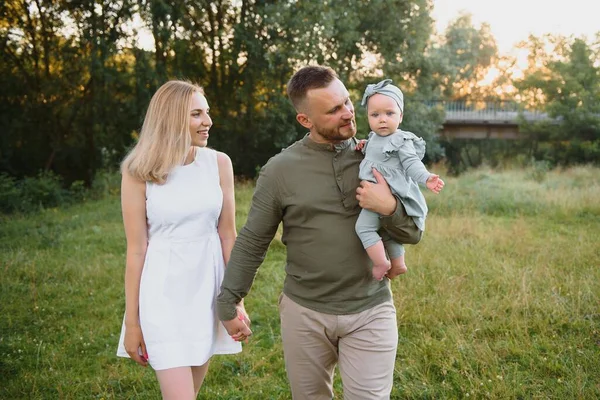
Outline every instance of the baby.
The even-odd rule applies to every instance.
[[[360,179],[377,183],[373,173],[373,167],[382,174],[394,194],[399,198],[407,213],[422,232],[425,227],[425,220],[428,210],[425,199],[417,184],[422,184],[437,195],[443,188],[445,182],[437,175],[430,173],[421,161],[425,153],[425,141],[412,133],[398,129],[403,117],[403,95],[400,89],[392,84],[390,79],[386,79],[376,84],[369,84],[365,91],[361,104],[367,108],[368,120],[371,131],[366,142],[361,142],[358,147],[366,156],[360,165],[359,175]],[[404,246],[394,241],[384,232],[383,237],[379,236],[380,222],[380,215],[363,208],[356,223],[356,231],[373,264],[373,276],[380,281],[387,274],[394,277],[407,271],[404,259]],[[386,249],[390,259],[386,258]]]

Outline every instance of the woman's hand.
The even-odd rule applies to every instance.
[[[140,365],[146,367],[148,364],[148,355],[146,347],[141,328],[138,324],[137,326],[126,326],[125,329],[124,346],[131,359],[132,359]]]
[[[246,344],[248,341],[248,336],[252,335],[250,328],[251,324],[251,321],[247,312],[242,301],[236,305],[236,311],[238,319],[244,323],[250,332],[250,334],[248,335],[241,332],[236,339],[234,334],[234,339],[238,341],[244,341]]]
[[[243,341],[247,343],[248,338],[252,335],[252,331],[250,330],[250,326],[251,322],[245,309],[242,301],[236,305],[236,317],[228,321],[222,321],[222,323],[233,340],[238,341]]]
[[[238,319],[242,320],[250,329],[251,321],[242,301],[236,305],[236,310],[238,318]]]

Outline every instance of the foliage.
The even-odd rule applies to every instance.
[[[418,136],[424,138],[427,144],[424,162],[429,163],[434,163],[442,160],[445,156],[445,151],[438,137],[438,133],[441,130],[444,117],[442,109],[429,107],[424,103],[419,101],[412,101],[415,97],[406,99],[405,105],[404,118],[400,128],[414,133]]]
[[[93,183],[90,189],[90,197],[99,199],[120,194],[121,180],[121,175],[119,171],[115,171],[104,169],[97,172]]]
[[[549,170],[544,181],[533,180],[531,169],[506,170],[477,169],[457,178],[448,177],[442,194],[425,193],[430,209],[426,232],[420,245],[407,247],[408,273],[391,282],[399,325],[399,342],[391,399],[518,399],[522,398],[591,399],[600,398],[600,368],[598,364],[600,271],[597,238],[600,233],[600,171],[594,167]],[[117,195],[63,209],[53,209],[26,216],[0,217],[0,263],[3,267],[0,283],[0,376],[0,399],[94,398],[99,399],[161,399],[154,371],[115,356],[124,308],[123,277],[125,243]],[[240,355],[214,356],[199,399],[290,399],[281,345],[277,301],[284,279],[285,248],[278,237],[272,243],[245,304],[252,318],[254,335]],[[240,228],[246,218],[253,188],[247,183],[236,186],[237,224]],[[335,398],[342,398],[341,383],[336,371]]]
[[[554,121],[541,123],[531,123],[524,121],[522,125],[523,130],[529,134],[535,143],[535,159],[545,159],[557,164],[567,165],[579,163],[598,163],[600,159],[600,88],[600,44],[589,44],[580,38],[572,40],[562,37],[547,36],[542,38],[531,37],[528,46],[531,54],[530,65],[523,78],[515,83],[519,90],[524,101],[531,106],[543,108]],[[549,46],[553,51],[548,52]]]
[[[199,0],[85,1],[9,0],[0,4],[0,123],[7,134],[0,137],[0,170],[17,177],[32,176],[40,170],[51,170],[63,177],[67,185],[82,179],[89,187],[97,170],[115,166],[134,141],[151,94],[166,79],[178,78],[196,81],[205,87],[215,122],[210,145],[231,155],[237,174],[253,177],[257,167],[303,134],[285,95],[285,84],[297,67],[311,63],[327,64],[335,68],[354,93],[362,92],[366,83],[365,76],[380,68],[399,82],[414,74],[431,31],[431,0],[392,1],[310,2],[241,0],[225,0],[214,2]],[[142,50],[135,41],[137,31],[146,29],[154,40],[155,50]],[[380,61],[370,68],[359,67],[366,55],[372,55]],[[433,138],[435,125],[430,125],[423,134]]]
[[[413,90],[408,96],[403,128],[424,137],[427,142],[427,162],[437,162],[445,158],[451,173],[456,174],[480,164],[484,161],[475,159],[471,156],[473,144],[478,155],[483,156],[481,150],[495,146],[490,143],[470,143],[463,141],[440,141],[437,134],[441,131],[444,118],[444,107],[431,107],[432,103],[440,105],[445,101],[467,101],[492,100],[498,97],[492,87],[481,86],[480,82],[497,60],[497,49],[494,38],[487,23],[475,28],[470,14],[463,13],[450,23],[442,35],[429,42],[424,54],[417,62],[417,69],[407,81],[408,88]]]
[[[37,211],[42,208],[50,207],[54,207],[71,203],[74,199],[68,191],[63,189],[62,180],[60,177],[51,172],[45,172],[41,171],[36,177],[28,177],[18,181],[4,173],[0,175],[0,212],[7,213],[18,212],[28,212]],[[73,186],[75,196],[79,199],[81,191],[78,183]]]
[[[416,82],[419,92],[424,95],[426,100],[467,100],[471,99],[484,100],[497,96],[492,87],[486,87],[479,84],[490,68],[497,60],[497,47],[489,25],[484,23],[478,29],[473,25],[471,14],[463,13],[449,24],[442,36],[431,42],[427,50],[427,57],[423,61]]]
[[[18,185],[21,193],[21,206],[23,211],[44,207],[55,207],[64,203],[66,199],[65,192],[62,188],[62,179],[53,173],[49,172],[40,172],[36,178],[27,177],[20,181]]]
[[[62,178],[50,171],[41,171],[34,177],[28,177],[18,180],[4,173],[0,173],[0,214],[27,213],[36,212],[41,209],[67,206],[90,199],[97,199],[117,195],[120,190],[120,174],[108,171],[100,171],[96,176],[94,183],[91,188],[86,187],[83,181],[74,181],[66,189]]]
[[[494,168],[500,168],[507,165],[520,166],[529,166],[532,150],[530,144],[527,140],[508,140],[486,139],[467,139],[451,140],[444,139],[440,140],[445,152],[445,162],[449,173],[453,175],[457,175],[482,166],[488,166]]]
[[[5,173],[0,173],[0,212],[5,213],[9,213],[17,210],[20,204],[21,198],[21,194],[20,190],[16,186],[16,179],[10,176]]]
[[[78,180],[90,188],[98,171],[116,168],[128,149],[134,144],[151,94],[167,79],[187,79],[204,85],[214,119],[210,145],[231,155],[236,174],[250,178],[272,156],[305,134],[285,94],[287,80],[300,66],[317,63],[332,66],[346,84],[354,101],[358,103],[367,84],[389,77],[406,93],[406,109],[402,127],[428,140],[427,161],[464,158],[472,152],[457,148],[457,144],[442,146],[437,137],[444,118],[440,109],[424,107],[424,100],[487,100],[500,98],[497,89],[510,87],[512,62],[499,59],[495,42],[488,25],[474,26],[470,14],[460,14],[440,37],[433,35],[432,0],[356,0],[336,2],[237,0],[144,0],[98,1],[8,0],[0,3],[0,128],[0,171],[20,180],[37,175],[38,171],[51,171],[62,178],[65,189]],[[524,78],[517,83],[520,97],[531,106],[542,105],[559,123],[546,126],[524,123],[522,128],[531,138],[526,155],[560,164],[598,161],[599,101],[598,44],[552,38],[553,52],[546,51],[546,39],[531,37],[531,65]],[[492,87],[480,84],[492,67],[505,68]],[[154,40],[154,50],[143,49],[136,38],[141,31]],[[356,107],[360,136],[365,137],[368,130],[361,107]]]
[[[127,58],[118,52],[118,44],[133,10],[133,1],[112,2],[24,1],[8,0],[0,6],[2,21],[0,25],[0,83],[3,89],[0,93],[0,119],[4,131],[9,132],[1,139],[0,170],[18,177],[32,176],[39,170],[51,170],[62,176],[69,183],[78,179],[91,183],[95,169],[101,165],[99,149],[106,146],[118,148],[123,146],[124,133],[132,132],[141,111],[135,109],[127,82],[131,77],[126,73],[130,67]]]
[[[542,182],[546,179],[547,175],[551,168],[551,164],[545,160],[538,160],[532,159],[531,166],[532,170],[531,175],[532,179],[538,182]]]
[[[62,183],[60,178],[50,172],[41,172],[36,178],[29,177],[19,181],[6,174],[0,174],[0,212],[6,213],[10,213],[18,211],[23,212],[37,211],[41,208],[48,207],[53,207],[65,204],[67,200],[67,195],[62,187]]]
[[[532,111],[545,118],[526,118],[522,112],[518,119],[521,140],[511,142],[496,140],[454,140],[442,142],[450,173],[460,173],[470,168],[485,164],[493,166],[507,164],[509,158],[533,159],[551,166],[596,163],[600,160],[600,108],[598,100],[600,96],[600,42],[547,35],[540,38],[531,36],[528,41],[521,44],[522,50],[527,50],[529,55],[528,66],[519,77],[515,67],[517,60],[506,57],[498,62],[501,73],[492,86],[511,90],[499,97],[505,98],[512,93],[520,111]],[[466,99],[472,102],[478,100],[474,92]],[[493,93],[481,93],[487,100],[494,97]],[[469,52],[465,49],[460,52],[464,60],[469,58],[462,51]],[[480,61],[480,72],[486,70],[482,67],[486,63]]]

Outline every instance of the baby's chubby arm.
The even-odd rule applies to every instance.
[[[417,154],[412,141],[408,140],[398,149],[398,156],[402,165],[408,176],[418,183],[424,185],[426,184],[431,174],[422,162]]]
[[[417,155],[412,142],[408,141],[398,150],[398,155],[403,166],[407,173],[412,179],[421,184],[425,184],[428,189],[437,194],[442,190],[445,184],[443,180],[438,175],[430,173]]]

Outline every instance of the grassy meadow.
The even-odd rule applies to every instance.
[[[497,171],[479,169],[455,178],[446,178],[446,189],[438,196],[427,193],[430,209],[425,236],[418,246],[407,246],[408,273],[392,281],[400,334],[392,399],[600,399],[600,168],[582,167],[548,172],[533,169]],[[125,242],[117,196],[61,209],[49,209],[34,215],[0,217],[0,399],[160,399],[159,389],[152,370],[114,356],[124,310],[123,282]],[[214,357],[199,399],[290,399],[280,341],[277,302],[284,276],[285,247],[275,239],[246,303],[253,322],[254,335],[241,355]],[[237,186],[238,228],[245,222],[253,188],[248,183]],[[336,398],[341,398],[341,382],[336,378]]]

